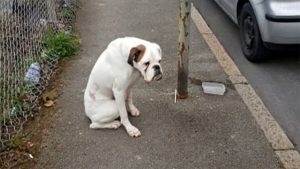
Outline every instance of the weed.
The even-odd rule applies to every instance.
[[[18,87],[9,91],[8,92],[13,96],[12,99],[11,104],[12,102],[12,109],[10,110],[5,110],[7,111],[2,110],[2,116],[0,113],[0,124],[2,124],[7,125],[11,123],[11,119],[14,117],[19,115],[25,111],[25,112],[29,110],[30,105],[25,101],[28,101],[27,95],[28,96],[32,89],[28,85],[24,84],[20,84],[21,87]],[[0,105],[3,106],[5,105]]]
[[[44,60],[60,58],[65,58],[70,57],[75,55],[76,51],[77,43],[78,43],[77,36],[64,32],[55,32],[51,29],[48,29],[44,40],[45,48],[43,52],[44,56]]]
[[[23,142],[23,141],[25,137],[22,133],[21,135],[21,132],[17,132],[10,140],[8,143],[8,147],[12,149],[18,149],[22,146]]]
[[[72,8],[64,7],[61,12],[63,17],[66,18],[72,18],[75,14],[75,12]]]

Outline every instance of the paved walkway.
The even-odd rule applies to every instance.
[[[194,25],[191,28],[190,77],[194,80],[189,85],[190,97],[175,104],[172,95],[176,86],[177,70],[178,2],[167,0],[154,1],[150,0],[128,0],[124,1],[102,0],[83,0],[78,11],[77,29],[82,39],[82,43],[78,58],[70,62],[61,76],[66,87],[60,89],[64,93],[58,100],[58,106],[62,111],[58,118],[55,126],[44,140],[45,148],[41,150],[41,154],[38,158],[37,169],[131,169],[216,169],[273,169],[280,168],[280,164],[269,144],[247,108],[234,88],[228,83],[228,79]],[[131,118],[132,123],[140,129],[143,135],[139,138],[130,138],[122,127],[116,130],[89,130],[89,120],[84,116],[83,101],[83,90],[86,85],[88,76],[97,58],[101,52],[111,40],[124,36],[135,36],[156,42],[161,45],[163,52],[163,58],[162,65],[165,73],[162,81],[147,85],[141,79],[134,89],[134,100],[141,113],[140,117]],[[206,81],[219,81],[227,84],[227,93],[223,96],[204,95],[199,85],[199,80]]]

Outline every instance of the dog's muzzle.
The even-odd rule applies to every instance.
[[[154,73],[154,80],[158,81],[162,79],[162,75],[161,71],[160,66],[156,65],[154,67],[153,65]]]

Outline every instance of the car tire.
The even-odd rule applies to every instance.
[[[239,20],[241,45],[243,53],[248,60],[252,62],[259,62],[265,60],[268,55],[268,50],[264,45],[263,41],[262,41],[260,33],[255,14],[254,13],[253,9],[250,3],[245,3],[242,8],[239,16]]]

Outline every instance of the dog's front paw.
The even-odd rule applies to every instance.
[[[141,136],[141,131],[140,133],[139,129],[135,128],[137,127],[131,126],[126,129],[128,134],[129,134],[129,136],[133,137],[137,137]]]
[[[116,129],[120,127],[121,126],[121,122],[117,120],[107,123],[103,123],[93,122],[90,124],[90,128],[92,129],[103,128]]]
[[[132,116],[139,116],[140,115],[140,111],[134,106],[132,106],[134,105],[130,106],[129,111]]]

